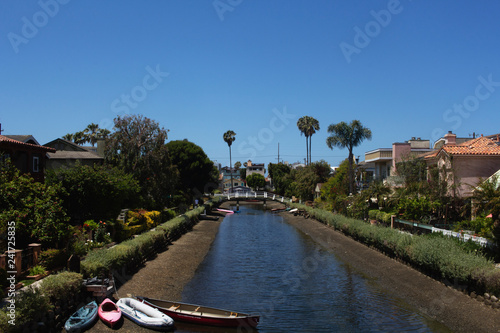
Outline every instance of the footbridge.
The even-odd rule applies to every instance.
[[[236,201],[237,209],[239,209],[239,204],[246,201],[251,202],[258,201],[262,201],[265,206],[267,201],[269,200],[273,201],[280,202],[286,205],[291,203],[292,199],[272,193],[263,191],[249,191],[247,192],[239,192],[223,194],[214,194],[213,197],[218,198],[223,202],[228,201]]]

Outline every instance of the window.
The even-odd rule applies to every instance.
[[[33,159],[33,172],[37,172],[41,171],[39,169],[39,158],[38,156],[34,156]]]

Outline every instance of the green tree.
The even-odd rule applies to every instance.
[[[308,167],[300,168],[293,173],[294,177],[294,182],[293,186],[295,187],[295,195],[299,197],[304,200],[312,200],[314,197],[314,191],[316,186],[320,179],[316,173],[313,167],[309,166]]]
[[[183,140],[170,141],[166,146],[173,164],[178,169],[180,177],[180,189],[190,202],[193,196],[200,197],[203,193],[208,192],[212,189],[218,188],[216,184],[218,173],[214,171],[214,164],[207,156],[201,147],[185,139]]]
[[[319,122],[315,118],[308,116],[302,116],[297,122],[297,127],[306,138],[306,165],[310,164],[312,159],[311,150],[311,143],[312,135],[316,133],[319,129]]]
[[[89,142],[94,148],[96,141],[97,143],[98,136],[98,132],[99,128],[98,124],[92,123],[88,125],[83,132],[84,132],[84,134],[86,142]]]
[[[318,181],[319,183],[323,183],[329,179],[331,172],[331,166],[326,161],[322,160],[321,161],[313,162],[310,166],[318,177]]]
[[[176,187],[179,177],[177,169],[172,166],[165,143],[168,132],[155,121],[141,115],[129,115],[122,117],[114,118],[114,132],[106,139],[105,150],[105,162],[123,169],[126,173],[130,173],[139,181],[142,197],[146,200],[147,208],[163,209],[167,204]]]
[[[233,190],[233,175],[232,168],[233,170],[231,155],[231,146],[234,141],[235,141],[235,137],[236,133],[230,129],[223,134],[223,140],[227,143],[229,148],[230,162],[231,182],[231,193]]]
[[[73,141],[74,135],[75,134],[68,133],[61,138],[68,141]]]
[[[349,162],[349,187],[350,193],[354,193],[354,173],[353,162],[354,158],[353,153],[353,148],[358,146],[366,139],[371,140],[372,134],[370,129],[363,127],[359,120],[354,120],[349,124],[342,122],[329,125],[327,132],[331,135],[326,139],[327,146],[331,149],[338,147],[342,149],[347,148],[349,152],[348,158]]]
[[[268,171],[276,193],[280,195],[284,195],[290,185],[290,177],[286,177],[291,173],[291,169],[288,165],[281,163],[276,164],[270,163],[268,165]]]
[[[13,222],[15,223],[16,241],[16,248],[22,248],[33,242],[40,242],[45,246],[61,246],[68,239],[71,228],[68,223],[69,219],[63,207],[63,203],[60,197],[63,190],[60,185],[49,185],[34,181],[30,175],[25,174],[21,175],[18,169],[8,160],[0,164],[0,234],[7,234],[7,227]],[[6,245],[0,239],[0,252],[6,251]]]
[[[77,164],[72,167],[49,172],[46,178],[46,182],[51,185],[60,185],[65,189],[65,193],[62,197],[64,206],[73,223],[80,223],[91,219],[96,220],[113,219],[117,217],[121,209],[128,208],[141,203],[138,199],[140,188],[137,181],[129,174],[115,167],[107,166],[90,166]]]
[[[266,182],[264,176],[258,173],[251,173],[246,179],[248,186],[255,190],[265,187]]]

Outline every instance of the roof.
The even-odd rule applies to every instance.
[[[68,146],[72,148],[69,151],[88,151],[88,149],[73,142],[60,138],[53,140],[45,144],[43,146],[57,148],[58,151],[63,150],[68,151],[67,147]]]
[[[56,152],[55,148],[46,147],[36,144],[23,142],[12,138],[13,137],[18,137],[16,138],[25,137],[27,136],[8,136],[0,135],[0,146],[12,146],[28,148],[34,148],[40,150],[42,150],[48,152]]]
[[[102,160],[103,158],[96,153],[89,151],[69,151],[59,150],[53,153],[49,153],[48,155],[50,160],[57,159],[81,159],[81,160],[85,159]]]
[[[481,136],[475,139],[470,140],[460,144],[452,145],[445,145],[440,149],[431,154],[427,155],[426,158],[431,158],[436,156],[443,151],[449,155],[470,156],[500,156],[500,142],[486,137]]]

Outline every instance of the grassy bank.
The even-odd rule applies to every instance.
[[[469,292],[486,293],[500,295],[500,270],[496,269],[493,262],[474,250],[470,250],[456,240],[438,235],[414,235],[403,233],[398,230],[370,224],[360,220],[350,218],[320,209],[308,207],[304,205],[294,204],[293,206],[307,211],[309,215],[319,221],[336,229],[358,241],[375,248],[392,257],[405,262],[426,274],[439,280],[446,281],[456,286],[466,287]]]

